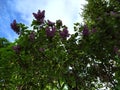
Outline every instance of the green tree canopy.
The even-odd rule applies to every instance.
[[[15,89],[22,90],[94,90],[102,88],[109,88],[112,90],[119,90],[120,86],[120,70],[119,72],[120,64],[119,58],[120,56],[120,49],[119,51],[120,45],[119,37],[120,29],[119,31],[120,6],[118,1],[112,0],[87,0],[88,4],[85,5],[83,13],[84,20],[84,24],[75,23],[74,28],[75,33],[70,35],[67,26],[63,25],[62,20],[56,20],[56,23],[49,20],[45,20],[45,11],[38,10],[38,12],[33,14],[34,18],[35,18],[32,22],[31,26],[33,29],[29,31],[28,27],[21,23],[19,23],[15,20],[11,23],[11,27],[20,37],[13,43],[11,43],[5,39],[1,38],[0,43],[1,47],[0,48],[0,88],[4,90],[17,90]]]

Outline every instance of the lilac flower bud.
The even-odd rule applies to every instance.
[[[69,35],[67,28],[64,28],[63,31],[60,31],[60,36],[64,39],[65,39],[70,36]]]
[[[56,23],[58,26],[62,26],[62,21],[61,20],[57,20]]]
[[[41,11],[39,9],[37,13],[33,13],[33,15],[38,22],[40,22],[41,25],[44,21],[45,15],[45,10]]]
[[[47,27],[46,30],[47,37],[54,37],[56,30],[56,28],[54,27],[51,28]]]
[[[54,23],[49,20],[48,19],[48,23],[46,23],[50,26],[52,26],[56,23]]]
[[[20,53],[20,49],[21,49],[19,45],[15,45],[17,46],[13,46],[13,50],[17,53]]]
[[[18,34],[20,33],[20,28],[17,24],[15,19],[13,22],[14,23],[9,24],[11,25],[11,27],[14,31],[15,32]]]
[[[84,37],[85,36],[88,36],[89,34],[89,30],[87,26],[85,25],[82,33]]]

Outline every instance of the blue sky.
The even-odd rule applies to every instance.
[[[10,41],[14,41],[17,36],[15,32],[14,33],[10,27],[10,23],[15,19],[17,20],[17,22],[26,24],[28,26],[30,25],[32,20],[33,20],[33,16],[32,13],[35,12],[35,14],[38,10],[45,10],[45,18],[50,20],[54,22],[59,19],[61,19],[63,22],[63,24],[67,25],[70,32],[71,33],[73,33],[73,23],[78,22],[82,23],[82,17],[81,19],[80,15],[82,11],[81,9],[83,4],[87,3],[86,2],[85,0],[0,0],[0,12],[1,10],[0,17],[0,37],[4,37],[8,39]]]

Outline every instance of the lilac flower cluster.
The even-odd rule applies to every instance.
[[[65,39],[70,36],[69,35],[67,28],[64,28],[63,31],[60,31],[60,36],[64,39]]]
[[[47,24],[52,27],[52,25],[53,27],[55,23],[50,21],[51,20],[46,20],[48,21]]]
[[[89,34],[89,30],[87,26],[85,25],[82,33],[84,37],[85,36],[88,36]]]
[[[54,37],[56,30],[56,28],[54,27],[47,27],[46,29],[46,33],[47,37],[52,37],[50,38]]]
[[[17,53],[20,53],[20,49],[21,49],[20,45],[15,45],[17,46],[13,46],[13,50]]]
[[[36,40],[35,39],[35,32],[31,32],[29,36],[29,39],[32,41]]]
[[[39,9],[37,13],[33,13],[33,15],[37,21],[41,24],[44,23],[45,14],[45,10],[41,11]]]
[[[53,21],[47,20],[45,23],[44,17],[45,19],[45,10],[41,11],[39,9],[37,13],[33,13],[34,18],[35,16],[36,21],[40,23],[40,25],[42,25],[46,23],[47,24],[47,25],[45,29],[47,37],[53,38],[54,37],[57,30],[57,29],[63,28],[63,29],[63,30],[59,32],[59,34],[61,37],[61,38],[65,39],[70,36],[69,35],[67,28],[68,27],[64,27],[64,29],[62,25],[62,21],[61,20],[57,20],[56,23],[52,22]],[[11,22],[11,27],[15,32],[19,34],[20,30],[20,28],[17,24],[15,19],[12,24]],[[35,39],[35,32],[31,32],[28,37],[29,37],[30,41],[34,41]],[[14,50],[16,51],[19,50],[19,46],[14,46]]]
[[[11,27],[14,31],[15,32],[18,34],[20,33],[20,28],[17,24],[16,20],[12,20],[14,21],[10,24],[11,26]]]

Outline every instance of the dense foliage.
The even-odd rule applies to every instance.
[[[89,4],[85,5],[83,15],[85,23],[82,25],[76,22],[74,28],[75,33],[70,35],[67,26],[63,25],[62,21],[58,19],[55,23],[49,20],[45,20],[45,10],[36,12],[38,13],[33,13],[34,19],[31,25],[33,29],[29,31],[28,27],[23,24],[19,23],[15,20],[11,23],[11,27],[19,36],[17,40],[13,44],[4,38],[0,38],[0,89],[3,90],[61,90],[94,90],[102,88],[108,88],[112,90],[120,90],[120,63],[119,59],[120,55],[120,38],[119,36],[120,32],[119,28],[120,18],[120,3],[116,0],[87,0]]]

